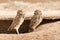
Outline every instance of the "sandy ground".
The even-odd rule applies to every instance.
[[[28,33],[22,34],[17,35],[19,34],[0,34],[0,39],[3,40],[60,40],[60,30],[59,32],[60,28],[60,21],[56,21],[56,22],[44,24],[45,25],[40,25],[35,31],[35,32]]]

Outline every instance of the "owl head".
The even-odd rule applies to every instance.
[[[34,15],[42,15],[41,11],[39,10],[35,10]]]
[[[22,10],[18,10],[17,12],[19,15],[23,15],[24,14]]]

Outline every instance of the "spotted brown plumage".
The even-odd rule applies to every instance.
[[[43,17],[42,19],[42,15],[41,11],[37,10],[35,10],[34,14],[30,21],[30,26],[29,24],[30,30],[28,31],[33,31],[42,21]]]
[[[8,31],[14,29],[18,32],[16,33],[19,34],[19,31],[18,30],[21,25],[24,21],[24,14],[22,10],[18,10],[17,13],[16,17],[14,18],[12,23],[8,29]]]

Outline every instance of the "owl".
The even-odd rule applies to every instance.
[[[18,10],[17,13],[16,17],[14,18],[12,23],[8,29],[8,31],[11,30],[12,32],[12,29],[15,29],[17,33],[18,35],[19,33],[19,31],[18,30],[20,26],[21,26],[24,21],[24,17],[25,19],[24,14],[22,10]]]
[[[29,29],[30,27],[29,32],[30,32],[36,29],[37,26],[41,23],[43,18],[42,19],[42,15],[41,11],[37,10],[35,10],[34,14],[31,19],[30,22]]]

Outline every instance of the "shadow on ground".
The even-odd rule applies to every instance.
[[[12,20],[0,20],[0,33],[3,33],[14,34],[16,33],[16,30],[8,31],[7,31],[12,22]],[[19,29],[19,32],[22,33],[28,33],[30,20],[25,20],[24,22]],[[54,20],[50,20],[44,19],[40,25],[42,25],[48,23],[59,21],[60,21],[60,19]],[[38,26],[39,26],[39,25],[38,24]],[[38,28],[38,27],[37,26],[37,28]]]

